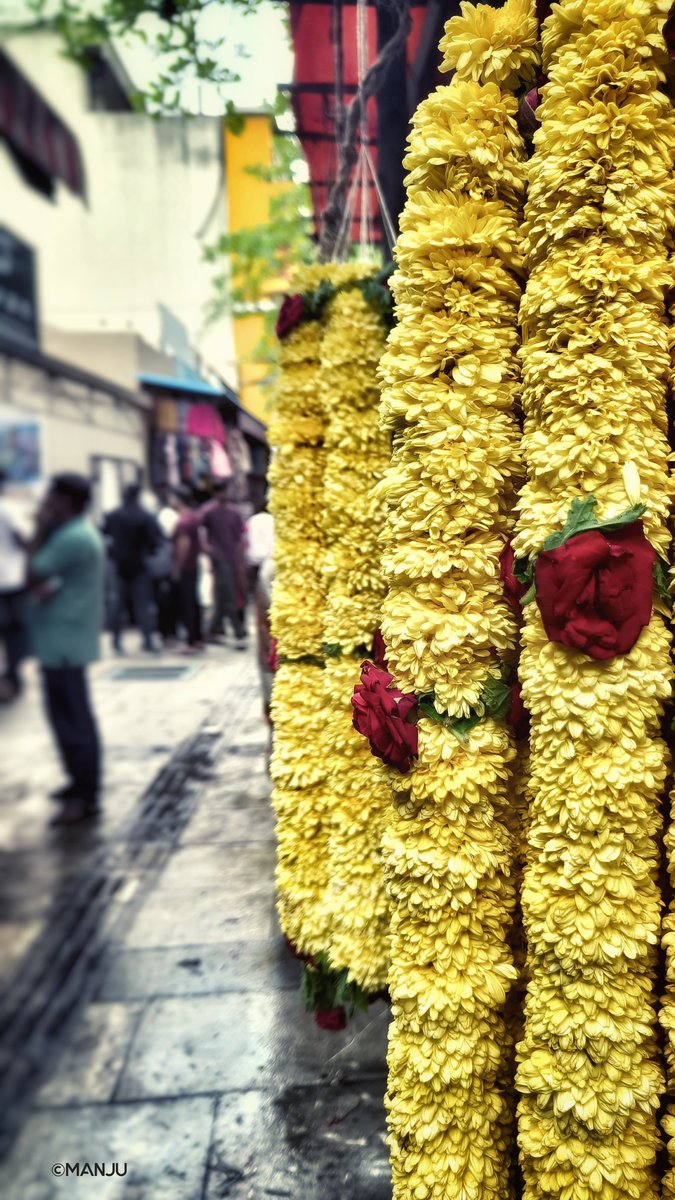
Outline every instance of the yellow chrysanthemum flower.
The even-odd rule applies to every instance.
[[[505,91],[515,90],[524,83],[534,80],[539,62],[538,23],[534,6],[527,0],[508,0],[499,8],[486,4],[472,4],[463,0],[460,6],[461,14],[448,20],[439,48],[444,57],[441,71],[455,70],[459,79],[469,79],[484,83],[494,82]]]

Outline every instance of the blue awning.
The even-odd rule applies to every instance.
[[[224,384],[219,389],[202,381],[184,379],[150,373],[140,373],[137,377],[141,385],[166,391],[170,391],[184,396],[210,400],[216,405],[224,400],[236,410],[238,427],[244,432],[266,443],[266,425],[242,406],[235,392]]]
[[[200,380],[193,380],[142,372],[138,377],[139,382],[144,385],[183,393],[189,395],[197,395],[211,398],[215,400],[225,398],[238,407],[241,407],[235,392],[225,385],[217,388]]]

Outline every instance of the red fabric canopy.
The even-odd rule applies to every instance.
[[[76,194],[84,196],[85,187],[83,166],[77,141],[71,132],[6,54],[0,50],[0,136],[4,136],[12,150],[35,178],[35,182],[46,191],[50,191],[54,179],[60,179]]]
[[[291,31],[295,55],[294,81],[291,91],[296,127],[308,164],[316,230],[320,231],[321,215],[325,209],[338,167],[335,115],[340,98],[344,107],[348,107],[358,88],[358,10],[354,0],[342,0],[338,5],[330,0],[290,0]],[[411,0],[412,27],[407,42],[406,60],[409,69],[415,58],[427,11],[427,0]],[[369,68],[379,55],[377,6],[369,0],[366,12],[366,61]],[[372,97],[367,104],[367,143],[376,172],[378,168],[378,102]],[[367,208],[375,241],[382,241],[379,204],[372,176],[369,171],[366,176]],[[362,177],[359,171],[349,240],[358,241],[361,235]]]

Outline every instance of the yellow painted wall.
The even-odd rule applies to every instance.
[[[225,128],[225,156],[230,232],[234,233],[269,221],[269,200],[284,188],[284,184],[271,184],[247,173],[247,167],[271,166],[273,161],[273,120],[266,114],[245,114],[245,126],[239,135]],[[255,361],[254,352],[263,335],[264,321],[262,315],[250,314],[234,317],[234,333],[239,375],[240,400],[245,407],[261,420],[267,422],[270,416],[265,391],[259,383],[268,373],[268,365]],[[274,293],[279,287],[278,281],[270,280],[270,292]]]

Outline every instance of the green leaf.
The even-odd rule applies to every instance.
[[[225,107],[224,122],[229,131],[238,136],[244,131],[246,123],[245,117],[237,110],[233,100],[227,100]]]
[[[475,712],[466,717],[456,718],[448,723],[448,727],[451,731],[460,741],[464,741],[469,733],[480,723],[481,717]]]
[[[520,602],[523,607],[533,602],[536,597],[536,583],[533,581],[529,589],[522,597]]]
[[[418,701],[418,710],[425,716],[439,723],[445,724],[447,720],[447,715],[440,713],[435,706],[435,694],[431,692],[420,697]]]
[[[669,564],[663,558],[658,557],[653,567],[654,580],[657,592],[660,598],[668,608],[673,608],[673,596],[670,590],[669,583]]]
[[[300,994],[306,1009],[313,1012],[340,1007],[344,1007],[350,1017],[358,1010],[368,1009],[369,1001],[368,994],[353,981],[349,980],[348,971],[344,969],[337,971],[332,967],[328,956],[324,951],[315,957],[313,962],[305,965],[300,987]]]
[[[511,688],[502,678],[498,679],[493,676],[489,676],[481,697],[481,701],[487,714],[497,720],[504,720],[508,714],[512,701]]]
[[[610,530],[631,524],[642,518],[646,511],[645,505],[636,505],[613,517],[600,522],[596,515],[597,500],[593,495],[584,499],[576,498],[572,502],[566,524],[563,530],[554,532],[544,541],[543,551],[554,550],[565,544],[569,539],[581,533],[593,530]]]
[[[324,660],[318,656],[310,654],[295,657],[286,655],[280,655],[278,659],[279,665],[304,663],[302,664],[315,665],[323,668],[325,665]]]
[[[334,296],[336,292],[334,285],[324,279],[315,291],[306,292],[303,296],[305,303],[306,310],[311,317],[319,318],[325,306]]]
[[[355,286],[360,289],[365,299],[379,315],[387,326],[391,327],[394,322],[394,299],[390,290],[382,279],[382,271],[377,276],[357,282]]]
[[[543,547],[544,551],[556,549],[563,545],[568,539],[576,534],[598,527],[599,523],[595,514],[595,509],[597,505],[596,497],[590,496],[585,499],[575,498],[572,502],[564,529],[553,533],[545,541]]]
[[[323,643],[322,648],[325,655],[336,659],[342,657],[342,648],[340,644],[336,643]]]
[[[514,566],[513,570],[515,576],[518,581],[524,584],[530,584],[534,577],[535,564],[531,557],[528,557],[514,560]]]

